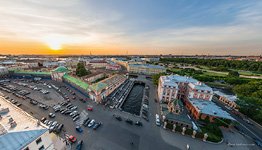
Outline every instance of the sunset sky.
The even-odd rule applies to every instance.
[[[89,54],[91,50],[92,54],[126,54],[127,50],[129,54],[205,54],[226,55],[224,54],[241,55],[262,55],[262,0],[0,0],[0,54]]]

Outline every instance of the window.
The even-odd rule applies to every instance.
[[[41,137],[36,140],[36,144],[38,144],[42,141]]]
[[[43,144],[39,149],[40,150],[44,150],[45,149]]]
[[[23,150],[29,150],[29,148],[27,147]]]

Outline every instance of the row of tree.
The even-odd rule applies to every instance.
[[[259,123],[262,124],[262,81],[256,80],[258,81],[252,81],[247,83],[234,86],[233,90],[237,95],[239,98],[239,100],[237,102],[240,107],[240,111],[246,115],[253,119]]]
[[[262,72],[262,62],[248,61],[229,60],[221,59],[206,59],[188,58],[161,58],[160,61],[164,63],[171,63],[169,62],[178,63],[183,63],[195,65],[201,65],[211,67],[217,67],[223,69],[227,69],[225,68],[244,70],[253,71]]]

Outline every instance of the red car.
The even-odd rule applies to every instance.
[[[77,138],[72,135],[68,136],[70,137],[67,137],[70,142],[75,143],[77,139],[75,139]]]
[[[93,107],[89,106],[87,108],[88,111],[93,111]]]

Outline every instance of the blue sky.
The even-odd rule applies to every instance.
[[[91,0],[46,0],[42,1],[34,0],[14,0],[12,1],[0,0],[0,17],[2,18],[0,22],[0,39],[11,39],[16,38],[20,40],[32,40],[45,42],[48,39],[60,38],[62,44],[72,48],[77,47],[104,49],[111,47],[115,48],[117,53],[128,50],[131,54],[135,54],[143,50],[145,54],[167,54],[171,53],[176,54],[237,54],[242,55],[251,54],[262,55],[262,0]],[[34,36],[39,34],[43,36]]]

